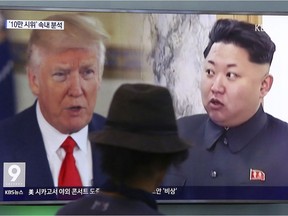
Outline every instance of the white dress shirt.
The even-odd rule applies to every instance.
[[[37,120],[41,131],[46,151],[47,156],[55,187],[59,186],[58,185],[58,177],[62,163],[65,157],[65,150],[61,146],[69,134],[62,134],[48,123],[45,119],[41,112],[39,105],[37,101],[36,110]],[[76,141],[77,145],[74,149],[74,156],[76,161],[76,165],[79,171],[81,178],[83,186],[92,186],[93,175],[92,166],[92,154],[90,142],[88,138],[88,125],[78,132],[69,135]]]

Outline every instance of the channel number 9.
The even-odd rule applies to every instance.
[[[15,164],[13,165],[12,165],[8,168],[8,172],[9,176],[13,177],[12,178],[11,181],[14,182],[16,181],[19,176],[21,172],[21,170],[20,166],[19,166]]]

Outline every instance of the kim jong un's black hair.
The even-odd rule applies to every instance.
[[[262,25],[259,29],[259,25],[252,24],[247,22],[229,19],[218,19],[209,34],[209,42],[203,53],[205,58],[207,57],[213,44],[218,42],[229,43],[235,44],[235,45],[245,49],[248,53],[250,58],[249,60],[254,63],[263,64],[268,63],[271,65],[276,47],[274,43],[269,36],[262,27]]]

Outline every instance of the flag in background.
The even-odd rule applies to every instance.
[[[5,30],[5,20],[0,10],[0,121],[6,118],[15,114],[15,101],[14,92],[13,75],[12,70],[13,72],[13,63],[10,50],[10,46],[8,38],[6,37]]]

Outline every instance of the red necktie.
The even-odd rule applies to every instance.
[[[73,151],[76,144],[76,142],[71,138],[73,137],[68,136],[67,138],[61,146],[66,151],[66,155],[62,163],[62,164],[59,175],[58,182],[58,186],[61,187],[81,187],[82,185],[81,179],[77,168],[75,163],[75,159],[73,155]]]

